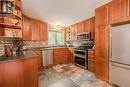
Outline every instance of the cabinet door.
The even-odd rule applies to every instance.
[[[23,61],[24,73],[24,86],[22,87],[38,87],[38,65],[37,58],[33,58],[35,59],[28,59]]]
[[[60,48],[58,49],[54,49],[54,54],[53,52],[54,58],[54,64],[57,64],[64,63],[68,62],[68,50],[65,48]]]
[[[110,13],[110,3],[107,4],[102,6],[96,9],[95,15],[96,13],[95,20],[95,25],[98,26],[103,26],[109,24],[109,21],[110,17],[109,19]]]
[[[69,55],[69,59],[71,63],[74,63],[74,49],[70,49],[72,48],[68,49]]]
[[[101,79],[105,81],[108,81],[108,32],[109,34],[108,30],[108,26],[99,26],[101,27],[97,27],[95,33],[96,36],[95,37],[96,51],[95,52],[96,56],[95,54],[96,60],[96,66],[95,64],[96,68],[96,76]]]
[[[130,3],[128,3],[128,0],[113,0],[111,3],[110,7],[111,11],[110,9],[111,13],[110,18],[111,24],[118,23],[122,22],[127,20],[129,15],[129,10],[127,5],[129,5]]]
[[[31,20],[25,16],[23,16],[23,29],[22,30],[23,34],[21,35],[23,35],[23,39],[26,40],[31,40],[31,22],[30,24]]]
[[[23,70],[24,66],[23,68],[23,64],[22,60],[20,61],[16,61],[12,62],[2,63],[0,65],[0,72],[1,70],[0,74],[1,78],[0,76],[0,87],[15,87],[13,86],[18,87],[25,87],[24,80],[23,72],[25,72]]]
[[[83,33],[84,31],[84,21],[77,24],[77,29],[78,33]]]
[[[76,36],[78,31],[77,30],[77,24],[75,24],[74,27],[74,35]]]
[[[98,58],[96,61],[96,76],[101,79],[107,82],[108,82],[108,62],[102,59]],[[107,64],[107,65],[106,66],[106,64]]]
[[[40,40],[40,26],[39,22],[38,22],[34,20],[32,20],[31,23],[31,40]]]
[[[47,23],[41,22],[40,25],[40,30],[39,28],[40,33],[39,31],[40,34],[39,37],[40,35],[39,39],[43,41],[47,41],[48,39],[48,28]]]
[[[37,55],[38,67],[39,71],[41,69],[43,64],[42,63],[42,51],[35,51],[35,52]]]
[[[84,23],[84,32],[90,32],[91,26],[91,19],[87,19],[89,20],[85,20]]]
[[[91,40],[95,40],[95,17],[92,17],[90,20],[90,26],[91,36]]]

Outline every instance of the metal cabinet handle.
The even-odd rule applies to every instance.
[[[116,67],[125,69],[130,70],[130,68],[122,66],[115,64],[111,64],[111,65]]]
[[[130,2],[129,0],[127,0],[126,4],[127,2],[126,11],[126,15],[128,18],[129,14],[129,10],[130,4],[129,6]]]
[[[110,52],[109,50],[110,54],[108,55],[110,55],[110,59],[112,59],[112,36],[110,34]]]
[[[130,11],[129,13],[130,9],[130,0],[128,0],[128,12],[127,12],[129,17],[130,13]]]
[[[109,16],[109,5],[107,5],[106,10],[107,10],[106,17],[106,21],[108,24]]]

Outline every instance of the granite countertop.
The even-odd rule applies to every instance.
[[[61,46],[57,47],[59,46],[53,46],[55,47],[48,46],[50,47],[40,47],[32,48],[24,49],[24,51],[30,50],[35,51],[39,50],[38,51],[50,50],[62,48],[76,48],[74,47],[70,47],[66,46],[60,47]]]
[[[4,56],[0,56],[0,63],[3,63],[13,61],[24,59],[36,58],[37,56],[35,52],[33,51],[39,51],[50,50],[62,48],[72,48],[74,47],[70,47],[64,46],[66,47],[60,47],[57,46],[53,47],[44,47],[30,48],[22,50],[22,54],[17,56],[15,56],[7,57],[3,55]]]
[[[27,50],[29,51],[23,51],[23,53],[21,55],[8,57],[4,56],[0,56],[0,63],[3,63],[13,61],[24,59],[36,58],[37,56],[33,51]]]

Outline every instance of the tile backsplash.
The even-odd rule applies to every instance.
[[[46,41],[26,41],[19,38],[6,38],[2,37],[1,39],[0,37],[0,56],[1,56],[5,54],[5,50],[4,46],[7,45],[12,45],[12,46],[14,49],[17,44],[21,44],[23,49],[35,48],[40,47],[44,47],[48,46],[48,42]]]
[[[40,47],[44,47],[48,46],[48,42],[46,41],[24,41],[24,44],[23,49],[34,48]]]

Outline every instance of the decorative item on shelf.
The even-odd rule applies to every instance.
[[[10,20],[14,25],[18,25],[19,21],[15,19],[10,19]]]
[[[7,16],[11,16],[12,17],[15,10],[14,4],[14,0],[0,0],[0,16],[5,16],[3,17]]]
[[[4,45],[2,44],[0,44],[0,56],[3,56],[5,53]]]
[[[13,56],[13,52],[12,47],[11,45],[7,45],[3,46],[5,47],[5,53],[7,57]]]
[[[21,39],[17,40],[14,40],[13,43],[14,50],[16,51],[16,55],[22,55],[23,51],[22,53],[22,49],[24,45],[24,41]]]

